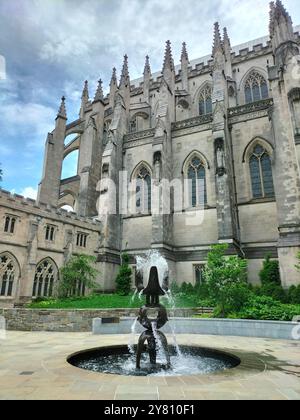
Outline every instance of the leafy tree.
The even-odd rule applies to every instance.
[[[217,245],[212,247],[212,251],[208,255],[208,261],[204,273],[209,292],[211,298],[215,300],[218,306],[217,310],[217,315],[224,317],[231,312],[237,311],[242,307],[249,297],[249,291],[247,283],[247,261],[236,256],[225,257],[225,253],[229,245],[225,244],[223,245]]]
[[[61,297],[69,297],[76,296],[84,294],[86,289],[92,289],[96,287],[95,281],[97,276],[99,272],[95,267],[96,258],[92,256],[82,255],[77,255],[72,257],[66,265],[61,269],[61,273],[58,288],[58,295]]]
[[[203,282],[199,283],[196,284],[194,289],[197,296],[202,299],[206,299],[209,298],[210,295],[208,285],[206,281],[204,280]]]
[[[271,260],[271,256],[267,256],[263,263],[263,267],[259,274],[262,285],[257,291],[257,295],[262,296],[266,296],[271,297],[275,300],[279,301],[286,304],[288,300],[288,296],[286,292],[283,288],[281,284],[279,262],[275,260]]]
[[[0,181],[1,183],[2,179],[3,172],[0,166]],[[0,165],[1,167],[1,162]]]
[[[171,285],[170,289],[172,294],[175,295],[179,293],[180,293],[181,289],[181,288],[176,281],[173,281],[171,284]]]
[[[299,263],[295,266],[298,271],[300,272],[300,251],[297,256],[298,262]]]
[[[294,285],[290,287],[288,291],[288,303],[295,304],[300,304],[300,285],[296,286]]]
[[[127,296],[129,295],[131,291],[132,281],[132,271],[130,267],[129,266],[129,255],[125,253],[123,254],[122,255],[122,262],[118,275],[116,279],[116,293],[122,296]]]
[[[265,296],[258,296],[252,295],[248,300],[241,310],[235,313],[230,314],[230,318],[245,319],[268,320],[287,321],[291,321],[293,317],[299,314],[300,305],[293,305],[283,304],[280,302],[275,300],[271,297]]]
[[[186,295],[191,295],[195,294],[194,286],[190,283],[188,283],[184,282],[181,286],[181,293],[188,294]]]
[[[263,263],[263,268],[259,274],[262,285],[272,283],[279,284],[280,286],[281,282],[280,277],[279,262],[275,260],[271,260],[271,258],[269,254],[265,259]]]

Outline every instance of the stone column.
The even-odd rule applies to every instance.
[[[65,106],[65,98],[62,98],[61,106],[56,119],[56,126],[53,132],[48,134],[45,147],[44,164],[42,180],[39,185],[38,198],[38,202],[47,203],[56,206],[58,205],[62,167],[64,151],[64,142],[66,134],[66,122],[67,120]]]

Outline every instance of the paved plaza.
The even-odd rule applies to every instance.
[[[9,399],[42,400],[46,399],[125,400],[194,400],[235,399],[300,400],[300,342],[250,338],[191,335],[178,335],[178,344],[184,344],[214,348],[240,356],[241,365],[234,369],[219,373],[209,375],[170,377],[124,377],[116,375],[106,375],[82,370],[68,364],[67,357],[75,352],[98,347],[125,344],[129,343],[129,336],[94,336],[89,333],[80,333],[8,332],[5,340],[0,340],[0,399],[5,400]]]

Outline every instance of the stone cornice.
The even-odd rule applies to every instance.
[[[152,138],[147,138],[143,139],[133,140],[129,142],[124,143],[123,148],[125,149],[129,149],[131,148],[143,146],[148,144],[152,144],[153,142],[153,138],[151,137]]]
[[[133,141],[135,140],[139,140],[147,138],[154,137],[155,133],[155,129],[154,128],[150,128],[152,129],[149,129],[142,131],[131,133],[124,136],[124,143],[128,143]]]
[[[169,259],[178,262],[195,262],[206,261],[208,253],[211,251],[211,246],[215,244],[205,244],[207,245],[195,246],[191,250],[188,246],[185,250],[185,248],[169,247],[163,246],[158,248],[161,254],[165,256]],[[271,254],[273,259],[278,257],[277,245],[256,244],[256,247],[246,246],[242,246],[242,249],[245,254],[247,259],[264,259],[266,255]],[[232,243],[226,252],[226,255],[237,255],[237,249]],[[131,249],[127,251],[130,255],[136,255],[144,252],[147,250],[135,249]]]
[[[264,117],[268,117],[273,105],[273,98],[263,100],[259,101],[228,109],[228,113],[229,123],[232,124],[248,120],[260,118]]]
[[[208,115],[199,116],[184,120],[173,123],[172,124],[172,131],[180,130],[198,126],[205,124],[212,123],[213,119],[212,114],[208,114]]]

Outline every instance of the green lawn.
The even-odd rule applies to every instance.
[[[133,301],[131,296],[120,296],[116,294],[110,294],[108,295],[104,294],[102,295],[93,295],[88,297],[82,298],[56,299],[52,299],[41,301],[28,305],[29,308],[44,309],[102,309],[125,308],[139,308],[145,303],[145,299],[140,300],[137,295]],[[198,298],[189,297],[180,297],[176,299],[176,308],[190,308],[199,306]],[[167,298],[162,298],[161,303],[167,307],[170,308]]]

